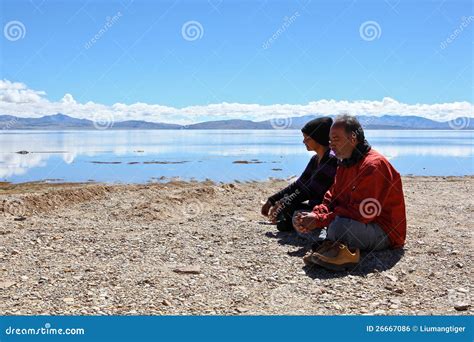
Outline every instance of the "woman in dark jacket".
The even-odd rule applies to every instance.
[[[294,182],[284,189],[270,197],[262,207],[261,212],[264,216],[268,216],[271,221],[277,224],[278,231],[288,231],[293,230],[292,219],[293,213],[297,210],[306,209],[310,210],[316,205],[321,203],[327,190],[333,184],[337,166],[337,160],[335,156],[329,148],[329,131],[333,120],[329,117],[321,117],[313,120],[307,123],[301,130],[304,138],[303,141],[308,151],[313,151],[317,153],[310,160],[301,176]]]

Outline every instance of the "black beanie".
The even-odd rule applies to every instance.
[[[328,117],[322,117],[318,118],[312,120],[305,124],[301,131],[309,136],[318,143],[324,146],[329,146],[329,134],[330,128],[333,122],[332,118]]]

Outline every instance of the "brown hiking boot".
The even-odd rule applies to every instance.
[[[318,252],[313,253],[312,257],[312,261],[316,264],[333,271],[342,271],[355,266],[359,263],[360,257],[360,249],[349,249],[346,245],[337,242],[332,245],[332,247]]]
[[[314,251],[303,257],[303,259],[304,263],[308,266],[315,265],[316,263],[316,258],[312,257],[317,253],[324,253],[324,252],[332,247],[334,243],[333,241],[326,240],[321,243]]]

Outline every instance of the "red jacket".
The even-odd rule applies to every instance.
[[[322,204],[315,206],[313,210],[319,217],[318,227],[328,226],[336,216],[345,217],[365,223],[373,222],[377,224],[387,233],[393,248],[403,247],[406,235],[406,218],[404,198],[401,179],[399,174],[384,156],[372,149],[359,161],[350,167],[338,166],[334,183],[326,193]]]

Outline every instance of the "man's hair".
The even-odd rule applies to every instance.
[[[350,134],[354,133],[356,136],[358,142],[360,143],[365,141],[365,137],[363,129],[360,123],[356,117],[348,114],[343,114],[337,116],[334,121],[333,126],[341,126],[345,129],[346,133]]]

